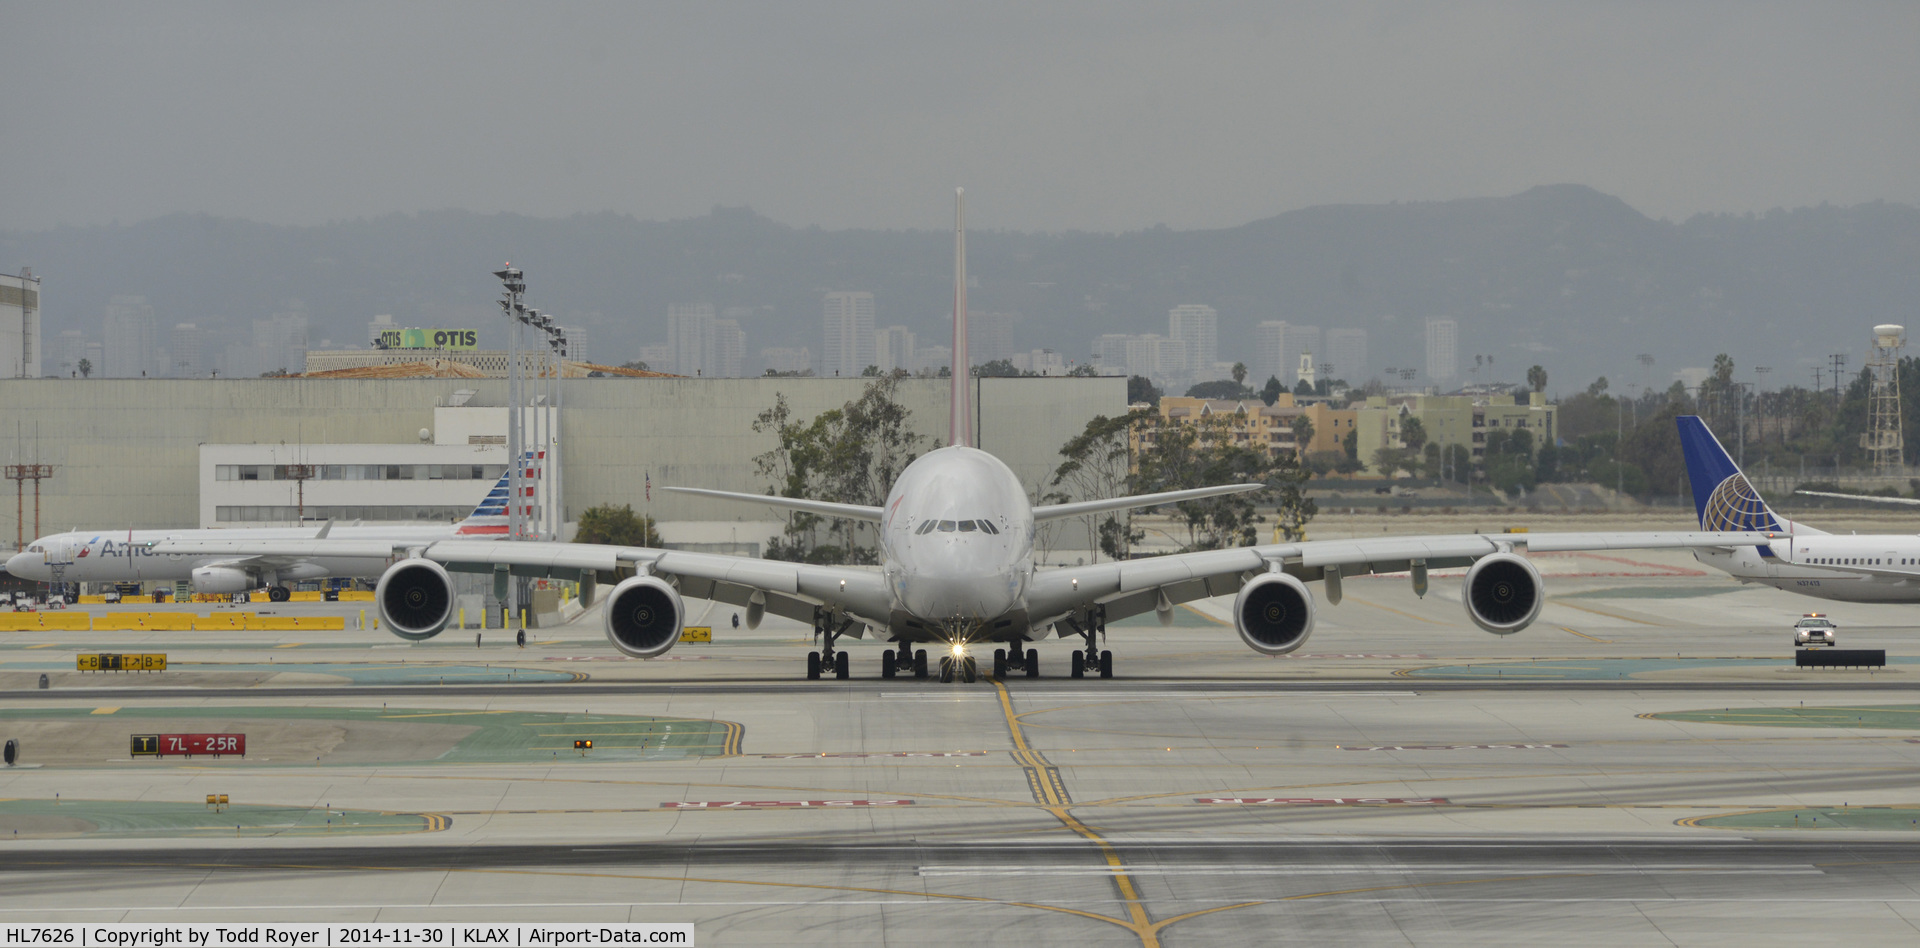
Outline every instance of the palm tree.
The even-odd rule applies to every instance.
[[[1543,366],[1537,364],[1527,369],[1527,381],[1536,393],[1543,392],[1548,378],[1547,373]]]
[[[1240,386],[1244,386],[1244,381],[1249,372],[1247,366],[1242,362],[1236,362],[1231,369],[1231,376],[1236,385]]]

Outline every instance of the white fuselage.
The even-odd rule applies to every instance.
[[[240,528],[204,530],[140,530],[103,533],[79,531],[41,537],[5,562],[8,574],[42,582],[175,582],[192,580],[196,568],[233,564],[259,576],[262,584],[334,577],[372,578],[381,574],[390,562],[389,558],[319,556],[283,565],[246,564],[247,556],[155,554],[151,544],[163,539],[216,539],[261,540],[314,538],[318,528]],[[399,544],[426,544],[454,537],[457,527],[453,524],[421,527],[342,527],[328,532],[330,538],[389,541]]]
[[[997,457],[975,448],[956,446],[935,450],[911,463],[895,482],[887,498],[880,530],[882,568],[897,612],[931,624],[956,621],[978,627],[1025,610],[1026,591],[1034,573],[1033,551],[1035,524],[1031,504],[1017,477]]]
[[[1757,583],[1816,598],[1847,602],[1920,603],[1920,535],[1862,535],[1804,534],[1783,536],[1765,548],[1740,548],[1731,552],[1723,550],[1697,550],[1694,555],[1702,563],[1721,570],[1744,582]],[[1764,556],[1761,550],[1771,551],[1772,557]]]

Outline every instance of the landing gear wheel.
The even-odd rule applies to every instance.
[[[940,667],[939,680],[943,683],[951,683],[955,676],[955,661],[950,657],[942,657],[940,661]]]
[[[1007,677],[1008,664],[1007,659],[1007,651],[1004,649],[996,649],[994,655],[994,677],[1002,679]]]
[[[976,681],[978,676],[978,663],[973,656],[968,656],[961,661],[961,675],[963,682],[972,683]]]
[[[1025,656],[1025,669],[1026,677],[1031,678],[1036,678],[1040,677],[1039,668],[1039,659],[1037,649],[1027,649]]]
[[[844,652],[836,652],[834,666],[835,678],[839,680],[848,680],[850,676],[850,660],[848,654]]]
[[[1070,677],[1076,679],[1083,678],[1085,673],[1085,655],[1083,651],[1077,649],[1072,651],[1070,659]]]
[[[807,658],[807,680],[817,680],[821,679],[822,667],[821,657],[818,651],[809,651]]]
[[[882,677],[886,679],[895,678],[898,670],[896,664],[896,654],[894,650],[888,649],[883,652]]]
[[[913,674],[916,679],[925,679],[929,677],[929,668],[926,650],[915,650],[913,658]]]
[[[290,600],[290,590],[283,586],[273,586],[268,591],[268,597],[270,602],[286,602]]]
[[[1099,676],[1104,679],[1109,679],[1113,677],[1113,664],[1111,651],[1102,650],[1100,654],[1099,659]]]

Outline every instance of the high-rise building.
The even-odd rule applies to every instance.
[[[824,297],[823,336],[820,376],[858,377],[866,367],[875,364],[874,335],[875,307],[873,294],[869,292],[829,292]]]
[[[643,364],[647,370],[659,372],[673,373],[672,362],[672,348],[664,343],[640,347],[635,357],[635,361]]]
[[[914,350],[916,342],[916,335],[905,326],[889,326],[877,330],[875,334],[875,363],[884,374],[898,369],[910,371],[914,370]]]
[[[683,376],[702,376],[710,373],[714,338],[714,307],[708,303],[692,304],[670,304],[668,312],[668,346],[672,354],[670,371]]]
[[[393,317],[389,314],[375,315],[368,325],[368,345],[377,345],[381,339],[383,332],[403,328],[394,323]]]
[[[730,318],[714,319],[709,364],[705,373],[707,377],[734,378],[742,376],[745,349],[745,334],[738,321]]]
[[[1168,337],[1184,343],[1186,362],[1180,376],[1200,381],[1202,375],[1210,374],[1212,366],[1218,357],[1217,332],[1217,312],[1213,307],[1199,304],[1183,304],[1170,309],[1168,320],[1169,328]]]
[[[1337,328],[1326,331],[1326,352],[1324,361],[1333,365],[1331,379],[1344,381],[1354,387],[1362,386],[1369,377],[1368,355],[1367,351],[1368,339],[1366,330],[1357,328]]]
[[[210,333],[194,323],[181,323],[174,326],[170,336],[168,349],[169,357],[168,375],[177,378],[199,378],[208,376],[213,371]]]
[[[1264,384],[1267,378],[1276,378],[1290,388],[1300,380],[1300,356],[1306,352],[1320,353],[1321,327],[1296,324],[1285,321],[1263,321],[1255,327],[1255,337],[1252,359],[1249,363],[1249,382],[1255,389]]]
[[[1009,359],[1015,353],[1014,342],[1014,326],[1022,318],[1018,312],[969,312],[968,317],[968,341],[969,357],[976,366],[990,362]]]
[[[1426,375],[1429,383],[1443,385],[1454,381],[1458,374],[1458,322],[1449,318],[1426,321]]]
[[[43,354],[45,343],[41,329],[40,281],[32,275],[29,269],[18,275],[0,275],[0,376],[40,378],[42,366],[53,364]]]
[[[1091,348],[1091,361],[1102,374],[1119,374],[1127,371],[1126,355],[1128,339],[1134,338],[1127,334],[1104,334],[1094,339]]]
[[[770,347],[760,350],[760,358],[765,371],[782,373],[810,371],[812,367],[813,357],[809,347]]]
[[[152,355],[157,345],[153,308],[142,295],[117,295],[110,298],[104,312],[104,367],[98,374],[113,378],[138,378],[151,368]]]
[[[252,363],[244,373],[230,364],[230,375],[255,375],[284,371],[290,375],[305,372],[306,352],[309,347],[309,320],[304,304],[290,300],[287,309],[273,314],[266,320],[252,320],[253,342]],[[229,351],[229,360],[233,359],[235,354]]]
[[[88,340],[83,332],[76,330],[66,330],[53,342],[51,376],[61,378],[79,377],[80,362],[87,358]],[[89,375],[99,371],[99,367],[90,361],[87,366]]]
[[[952,359],[952,350],[950,346],[930,346],[926,347],[916,347],[910,370],[916,373],[937,373],[940,369],[950,367]]]

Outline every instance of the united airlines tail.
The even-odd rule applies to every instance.
[[[1817,535],[1823,532],[1780,517],[1771,510],[1698,415],[1677,416],[1678,430],[1699,523],[1703,530],[1737,532],[1774,532]]]

